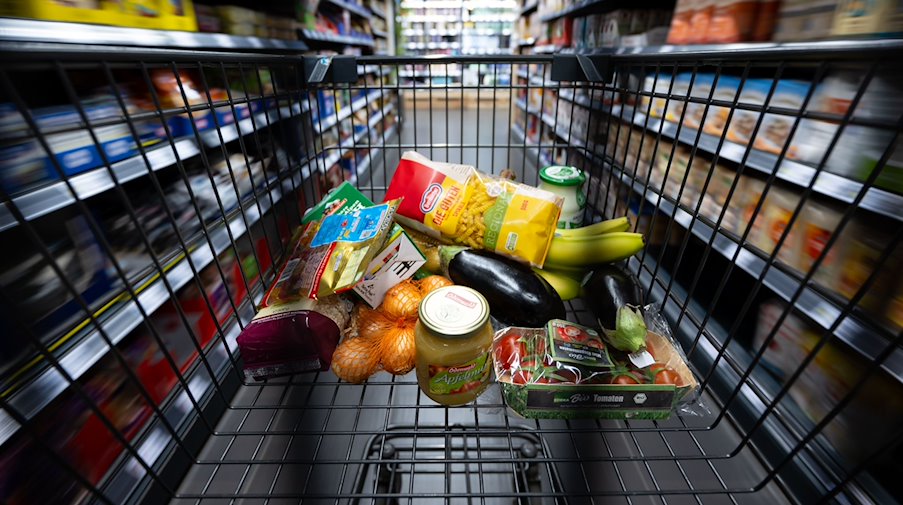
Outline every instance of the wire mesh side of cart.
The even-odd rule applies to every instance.
[[[48,341],[21,313],[8,316],[38,359],[28,369],[8,368],[3,401],[4,465],[25,461],[26,452],[45,458],[14,473],[12,492],[49,469],[68,478],[64,496],[116,503],[139,499],[175,498],[181,502],[228,499],[342,502],[523,502],[650,501],[661,495],[669,502],[813,501],[818,498],[884,501],[894,489],[876,468],[899,450],[900,433],[867,426],[879,443],[853,458],[837,449],[830,424],[867,396],[877,376],[899,380],[900,335],[859,302],[897,267],[900,194],[882,188],[890,147],[862,183],[830,177],[829,163],[790,161],[788,144],[771,156],[727,139],[728,127],[715,136],[684,124],[696,105],[701,123],[723,112],[726,125],[741,111],[778,114],[797,126],[815,118],[837,126],[835,133],[859,126],[890,132],[895,143],[900,121],[821,113],[772,102],[782,78],[819,81],[837,68],[864,68],[865,81],[854,84],[853,109],[883,65],[873,53],[834,51],[810,55],[748,51],[730,55],[622,55],[579,61],[575,56],[550,58],[360,59],[353,63],[358,79],[339,79],[341,61],[316,84],[303,60],[262,56],[132,53],[29,53],[29,67],[52,72],[73,99],[76,69],[97,73],[117,97],[117,70],[132,69],[153,89],[149,68],[197,70],[222,75],[226,98],[212,96],[217,83],[201,82],[202,102],[188,109],[168,108],[157,98],[143,117],[118,100],[123,124],[137,137],[136,118],[158,122],[164,130],[162,145],[175,153],[171,180],[190,188],[194,179],[184,167],[180,141],[191,140],[215,204],[209,218],[194,195],[188,200],[199,226],[190,237],[175,227],[175,241],[162,251],[151,240],[151,225],[130,209],[129,181],[144,182],[162,203],[168,193],[150,148],[138,148],[140,174],[120,178],[118,161],[105,160],[96,172],[129,216],[129,237],[139,236],[150,261],[137,275],[117,266],[117,251],[98,237],[100,256],[109,261],[118,280],[115,303],[99,312],[80,292],[40,225],[51,209],[27,213],[35,191],[58,186],[94,235],[106,236],[90,198],[106,198],[54,163],[60,182],[1,195],[24,247],[37,248],[80,309],[78,332]],[[379,201],[399,156],[412,149],[434,159],[472,164],[495,175],[510,168],[521,182],[538,184],[538,166],[554,163],[576,164],[589,172],[587,222],[632,212],[651,245],[628,264],[637,272],[650,300],[659,301],[700,380],[708,415],[657,421],[533,421],[507,415],[499,387],[493,385],[475,404],[453,410],[436,405],[420,394],[415,378],[378,374],[364,385],[343,384],[327,371],[253,384],[243,380],[233,341],[273,279],[303,210],[344,179]],[[764,194],[790,184],[802,197],[788,219],[799,220],[806,202],[832,197],[844,211],[824,250],[842,241],[840,229],[862,216],[890,237],[878,243],[874,268],[848,300],[818,285],[813,268],[798,273],[782,263],[781,246],[766,254],[750,241],[751,229],[727,225],[732,203],[746,192],[742,177],[758,172]],[[793,391],[824,346],[843,344],[866,358],[845,390],[833,395],[834,404],[812,420]],[[90,473],[66,443],[80,431],[53,423],[63,417],[70,396],[115,449],[107,471]],[[823,328],[783,378],[765,367],[767,351],[793,313],[800,313]],[[136,324],[146,329],[174,383],[158,398],[124,344]],[[102,355],[110,358],[109,373],[126,382],[113,396],[139,398],[146,417],[123,419],[92,390],[89,371]],[[749,330],[765,291],[790,302],[772,314],[774,330],[753,346]],[[32,107],[17,75],[28,69],[12,67],[3,71],[4,93],[28,119]],[[272,141],[274,165],[262,184],[253,170],[258,148]],[[224,125],[215,114],[211,130],[199,130],[197,113],[228,108],[237,126]],[[253,68],[262,89],[265,69],[272,76],[272,88],[234,96]],[[225,191],[216,182],[209,153],[220,149],[226,161]],[[192,114],[189,136],[174,135],[164,118]],[[769,84],[761,104],[741,93],[752,79]],[[583,303],[568,302],[570,320],[596,324]],[[237,272],[237,286],[212,292],[203,279],[217,276],[226,287],[228,272]],[[740,82],[732,97],[716,96],[720,79]],[[176,302],[184,286],[194,290],[192,313]],[[769,206],[756,203],[740,223],[752,224]],[[710,92],[699,94],[693,83],[712,74]],[[176,358],[186,348],[200,357],[187,367]],[[94,120],[80,107],[81,129],[96,131]],[[241,119],[240,104],[256,102],[264,107]],[[718,196],[716,207],[688,194],[694,184],[699,195]],[[208,333],[199,331],[191,316],[206,314]],[[713,179],[726,172],[731,183],[716,192]],[[694,171],[676,167],[683,148]],[[256,263],[261,280],[249,279],[246,263]],[[241,266],[224,262],[221,253],[231,249]],[[163,222],[182,222],[162,204]],[[249,235],[252,252],[242,255],[240,243]],[[179,96],[190,101],[184,80],[178,79]],[[165,324],[156,319],[157,310],[171,310]],[[766,116],[759,114],[752,131],[759,132]],[[691,81],[682,92],[676,85],[685,75]],[[250,191],[238,190],[247,171]],[[46,151],[48,134],[34,136]],[[227,192],[235,195],[233,208],[224,203]],[[652,161],[664,159],[660,174]]]

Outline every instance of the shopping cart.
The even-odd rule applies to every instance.
[[[893,150],[901,124],[900,103],[883,92],[896,90],[894,68],[903,47],[897,41],[624,51],[601,55],[454,57],[439,59],[297,56],[39,45],[4,52],[0,88],[26,126],[9,130],[5,145],[24,145],[38,154],[2,186],[3,290],[2,496],[8,502],[341,503],[744,503],[887,502],[900,499],[901,385],[903,366],[900,326],[887,300],[898,299],[903,204]],[[528,420],[508,413],[496,383],[471,405],[446,409],[421,394],[413,374],[397,377],[380,372],[363,385],[344,384],[328,371],[257,382],[244,379],[236,341],[288,253],[303,211],[341,181],[348,181],[379,202],[400,156],[410,149],[440,161],[469,163],[496,175],[509,168],[522,183],[537,184],[539,166],[556,163],[580,166],[589,176],[585,222],[631,213],[649,246],[626,264],[638,275],[648,300],[659,304],[698,377],[706,413],[663,420]],[[829,252],[861,242],[868,267],[840,291],[822,265],[842,270]],[[822,245],[802,266],[797,223],[826,222]],[[40,113],[52,93],[70,102],[73,120],[60,128]],[[62,152],[65,133],[96,157],[93,167],[78,166]],[[591,325],[596,321],[580,300],[568,302],[568,319]],[[784,225],[759,233],[754,225],[781,210]],[[831,111],[814,106],[827,95],[850,106]],[[830,218],[809,218],[813,201],[831,209]],[[807,144],[789,141],[803,130],[823,135]],[[129,150],[123,155],[107,144],[123,138]],[[852,159],[863,171],[840,173]],[[775,149],[755,145],[758,138],[774,141]],[[851,145],[844,132],[868,139]]]

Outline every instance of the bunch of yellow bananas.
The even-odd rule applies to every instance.
[[[557,230],[542,269],[534,269],[537,273],[548,281],[564,300],[576,298],[581,294],[582,283],[593,265],[616,262],[628,258],[643,249],[645,242],[642,234],[626,232],[632,226],[627,216],[604,221],[580,228]]]

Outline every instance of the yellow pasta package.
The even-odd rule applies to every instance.
[[[542,266],[552,240],[564,200],[555,194],[530,186],[488,176],[467,165],[435,162],[415,152],[405,152],[387,190],[386,201],[403,198],[396,215],[397,221],[434,237],[479,249],[489,250],[535,266]]]

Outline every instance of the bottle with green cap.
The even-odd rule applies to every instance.
[[[564,198],[564,204],[557,224],[558,228],[577,228],[583,226],[583,214],[586,198],[583,188],[586,178],[582,170],[572,166],[551,165],[540,169],[540,183],[539,188],[556,194]]]

